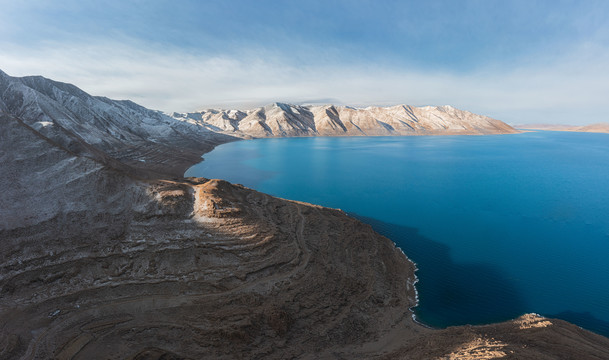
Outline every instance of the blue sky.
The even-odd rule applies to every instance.
[[[0,69],[14,76],[38,74],[61,81],[71,82],[92,94],[131,99],[148,107],[165,111],[190,111],[207,107],[246,108],[276,101],[300,103],[332,103],[358,106],[404,104],[416,105],[451,105],[498,118],[511,123],[550,122],[579,124],[609,121],[609,19],[609,1],[496,1],[492,0],[412,1],[228,1],[35,1],[0,1]]]

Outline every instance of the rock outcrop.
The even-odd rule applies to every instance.
[[[486,358],[502,356],[523,359],[558,358],[609,358],[609,340],[562,321],[529,315],[503,324],[433,330],[414,323],[410,307],[416,304],[414,266],[394,244],[362,223],[337,210],[276,198],[220,180],[175,177],[177,170],[198,160],[191,155],[233,138],[212,134],[200,126],[180,123],[134,105],[105,101],[83,94],[75,100],[63,92],[74,94],[77,88],[40,78],[14,79],[0,73],[0,167],[0,355],[2,359],[55,359],[346,358]],[[163,170],[163,165],[177,161],[178,165]],[[170,130],[160,129],[164,120]]]
[[[609,339],[589,332],[564,321],[556,319],[548,319],[535,314],[526,314],[518,318],[504,323],[481,326],[462,326],[433,331],[403,344],[401,348],[390,352],[379,358],[384,360],[395,359],[431,359],[454,360],[511,359],[605,359],[609,354]]]
[[[223,133],[241,137],[278,137],[301,136],[364,136],[409,135],[500,134],[518,132],[510,126],[498,120],[454,108],[450,106],[427,107],[416,107],[405,105],[389,107],[370,107],[363,109],[332,105],[316,106],[301,106],[279,103],[275,103],[264,107],[246,111],[230,110],[210,110],[184,114],[174,113],[173,117]]]

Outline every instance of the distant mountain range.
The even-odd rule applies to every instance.
[[[370,107],[363,109],[335,105],[305,106],[276,103],[251,110],[209,110],[183,114],[175,113],[171,116],[143,107],[128,100],[114,100],[104,97],[92,96],[73,85],[55,81],[39,76],[11,77],[0,70],[0,112],[14,116],[41,135],[47,137],[65,149],[103,162],[118,169],[126,165],[133,171],[182,175],[188,165],[200,160],[201,154],[212,149],[215,145],[240,138],[306,136],[427,135],[515,133],[515,129],[501,121],[448,106],[430,107],[416,107],[404,105],[389,107]]]
[[[564,131],[577,132],[608,133],[609,133],[609,123],[596,123],[588,125],[580,126],[568,125],[556,124],[530,124],[514,125],[514,127],[518,129],[531,130]]]
[[[457,109],[451,106],[433,106],[417,107],[406,105],[400,105],[389,107],[378,107],[356,108],[345,106],[326,105],[316,106],[303,106],[281,103],[276,103],[246,111],[213,109],[190,113],[174,113],[172,117],[194,124],[204,126],[213,131],[240,137],[278,137],[301,136],[367,136],[468,134],[472,135],[513,133],[518,132],[506,123],[488,117]]]

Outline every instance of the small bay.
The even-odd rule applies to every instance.
[[[372,225],[377,231],[393,240],[418,267],[420,305],[415,309],[419,321],[435,327],[465,324],[477,324],[507,320],[528,312],[562,318],[609,337],[609,157],[609,134],[553,132],[529,132],[516,135],[316,138],[257,139],[224,144],[204,156],[205,160],[189,169],[184,175],[226,179],[279,197],[338,208]]]

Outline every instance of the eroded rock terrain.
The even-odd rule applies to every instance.
[[[431,330],[414,322],[410,308],[415,305],[414,266],[390,240],[375,233],[370,227],[337,210],[276,198],[220,180],[179,177],[186,167],[215,145],[234,138],[211,132],[204,126],[182,122],[131,104],[91,97],[67,85],[40,78],[15,79],[0,73],[0,312],[0,359],[54,359],[349,358],[480,359],[609,358],[609,340],[562,321],[529,315],[504,324]]]
[[[9,196],[2,196],[3,213],[14,214],[12,220],[3,216],[1,264],[1,306],[3,358],[99,358],[122,358],[153,350],[195,358],[208,356],[232,358],[237,355],[283,357],[347,346],[374,339],[394,326],[413,326],[408,308],[414,305],[413,266],[393,244],[361,223],[336,210],[278,199],[219,180],[189,179],[180,180],[136,180],[120,172],[57,147],[13,117],[2,116],[2,154],[16,154],[9,149],[20,148],[19,155],[1,159],[12,175],[2,177]]]

